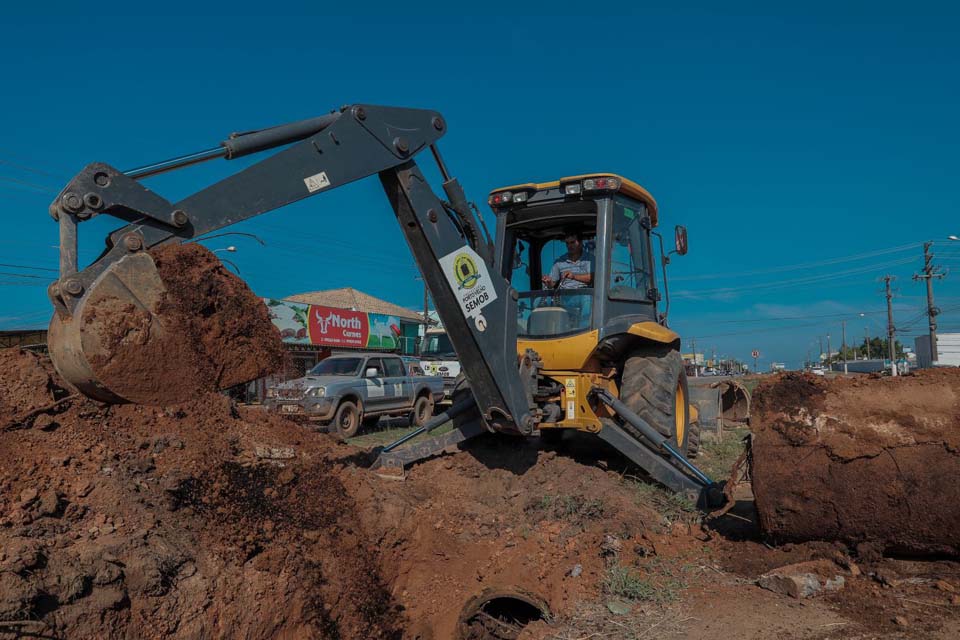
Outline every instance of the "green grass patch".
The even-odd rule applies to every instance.
[[[746,428],[735,428],[724,431],[722,439],[718,439],[711,434],[702,434],[700,453],[694,461],[696,465],[715,481],[726,480],[734,463],[743,451],[743,440],[750,430]]]
[[[666,519],[670,522],[698,523],[703,515],[697,508],[695,501],[683,494],[674,492],[651,482],[636,480],[632,482],[637,493],[637,499],[641,503],[652,507]]]
[[[604,592],[608,595],[634,601],[653,602],[659,604],[664,604],[676,601],[679,597],[680,591],[687,586],[683,581],[677,578],[671,568],[665,565],[654,564],[650,566],[651,572],[647,574],[642,574],[636,569],[617,564],[608,568],[603,581]]]
[[[631,600],[649,601],[653,600],[656,593],[656,588],[651,581],[643,577],[636,570],[618,564],[609,568],[604,578],[603,589],[608,595],[625,598]]]
[[[416,427],[409,426],[401,427],[389,427],[361,428],[360,434],[345,441],[351,444],[363,448],[387,445],[416,430]],[[417,442],[446,433],[452,430],[453,422],[448,422],[430,433],[418,436],[409,442]]]
[[[541,519],[547,517],[576,524],[582,524],[586,521],[598,520],[607,515],[609,510],[600,498],[589,499],[582,495],[554,495],[546,494],[529,500],[524,509],[528,513],[539,515]]]

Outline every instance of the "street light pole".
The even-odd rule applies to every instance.
[[[225,252],[233,253],[237,251],[236,246],[229,246],[225,248],[215,249],[211,251],[215,254],[222,251]],[[221,257],[220,261],[234,268],[238,275],[240,274],[240,270],[238,266],[232,261]]]

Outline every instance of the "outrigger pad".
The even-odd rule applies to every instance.
[[[371,468],[379,475],[386,477],[403,479],[405,472],[405,468],[414,463],[437,455],[452,447],[456,446],[465,441],[487,432],[486,428],[478,417],[460,425],[448,433],[381,454],[373,464]]]

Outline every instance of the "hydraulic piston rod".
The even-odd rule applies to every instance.
[[[136,179],[156,175],[187,166],[218,158],[234,159],[257,152],[303,140],[324,130],[340,117],[339,112],[255,131],[231,134],[229,138],[216,147],[155,163],[123,172],[128,177]]]
[[[655,446],[669,454],[671,458],[705,486],[710,486],[714,484],[712,480],[691,462],[669,442],[667,438],[655,430],[644,420],[622,402],[616,398],[605,389],[595,386],[590,392],[615,412],[625,421],[637,430]]]

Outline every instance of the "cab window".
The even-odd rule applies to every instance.
[[[531,289],[530,252],[530,244],[527,240],[521,239],[517,239],[514,248],[514,252],[511,276],[511,286],[518,291],[527,291]]]
[[[401,361],[396,358],[389,358],[383,360],[386,371],[386,376],[391,377],[402,377],[405,375]]]
[[[366,370],[371,369],[375,369],[376,373],[373,377],[383,377],[383,367],[380,358],[372,358],[367,361],[364,372],[366,375]]]
[[[635,209],[618,202],[614,206],[612,230],[613,235],[610,254],[610,298],[637,301],[649,301],[648,293],[652,285],[649,257],[649,234],[645,226],[646,212],[641,208]]]

